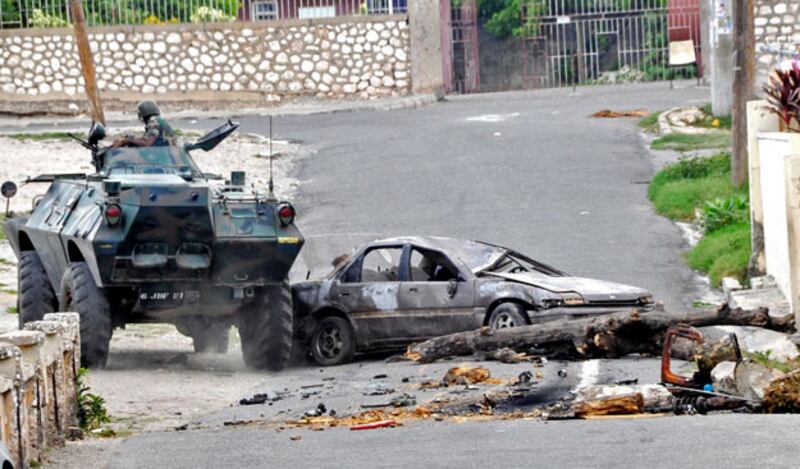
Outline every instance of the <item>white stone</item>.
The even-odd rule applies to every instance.
[[[160,82],[159,81],[157,77],[153,75],[151,75],[147,77],[147,83],[150,85],[154,86],[158,86]]]
[[[137,50],[142,51],[149,51],[153,48],[149,42],[141,42],[136,46]]]
[[[284,64],[288,62],[288,55],[284,52],[279,52],[275,58],[276,63],[280,64]]]
[[[119,43],[115,42],[109,42],[108,45],[108,49],[111,51],[115,52],[119,50],[120,48]]]
[[[373,30],[369,30],[366,35],[366,40],[372,43],[377,42],[380,38],[379,33]]]
[[[302,84],[297,81],[293,81],[289,83],[288,87],[289,91],[294,92],[298,92],[302,90]]]
[[[250,75],[254,74],[256,71],[256,67],[250,64],[246,64],[244,67],[245,74],[246,73]]]
[[[213,62],[212,58],[208,55],[204,54],[200,56],[200,62],[204,65],[209,67],[212,66]]]
[[[301,62],[301,57],[297,55],[292,55],[289,60],[291,64],[297,64]]]
[[[385,87],[392,87],[396,84],[393,78],[389,76],[384,76],[382,80],[382,85]]]
[[[2,91],[8,93],[14,93],[16,88],[15,88],[14,84],[9,84],[4,84],[2,87]]]
[[[224,64],[227,62],[228,58],[225,54],[219,54],[214,57],[213,61],[217,64]]]
[[[277,52],[281,50],[281,46],[279,42],[272,40],[274,41],[270,41],[268,45],[270,50],[274,52]]]
[[[190,72],[194,71],[194,63],[191,59],[187,58],[186,58],[181,61],[181,66],[186,70]]]
[[[234,74],[230,73],[225,73],[223,77],[224,82],[231,83],[235,81],[236,80],[236,76]]]
[[[779,3],[774,6],[773,11],[776,14],[782,14],[786,13],[787,9],[787,4],[783,3]]]
[[[232,73],[236,75],[240,75],[242,72],[242,65],[241,67],[240,63],[235,63],[231,69]]]
[[[321,60],[316,63],[315,68],[318,72],[323,72],[327,71],[330,65],[326,60]]]
[[[314,63],[309,60],[304,60],[301,65],[301,70],[305,73],[310,73],[314,68]]]
[[[278,82],[279,78],[280,78],[278,74],[274,72],[268,72],[265,77],[267,81],[271,83],[275,83]]]
[[[397,60],[402,61],[406,61],[407,57],[405,50],[404,50],[400,48],[394,50],[394,56]]]
[[[163,42],[161,42],[160,41],[153,44],[153,51],[157,53],[162,53],[166,52],[166,44]]]

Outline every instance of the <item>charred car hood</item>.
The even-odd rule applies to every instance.
[[[507,280],[537,287],[556,293],[562,293],[575,292],[579,294],[588,302],[601,302],[634,301],[642,297],[650,295],[648,291],[640,288],[624,284],[588,278],[567,276],[561,277],[549,277],[543,278],[539,275],[533,275],[522,273],[515,274],[505,273],[490,273],[490,275],[502,278]]]

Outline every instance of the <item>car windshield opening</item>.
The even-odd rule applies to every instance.
[[[527,275],[542,278],[557,276],[562,276],[562,273],[554,269],[517,254],[509,251],[501,257],[491,266],[481,273],[510,274],[516,274],[523,273]]]
[[[178,174],[186,172],[196,175],[200,174],[200,170],[190,156],[183,147],[171,146],[156,146],[152,147],[128,147],[112,149],[105,156],[104,169],[110,174]]]

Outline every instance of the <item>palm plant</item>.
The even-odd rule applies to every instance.
[[[764,85],[763,90],[767,97],[768,105],[767,110],[775,114],[779,117],[782,129],[795,132],[800,132],[800,61],[795,59],[790,62],[776,68],[770,76],[768,83]]]

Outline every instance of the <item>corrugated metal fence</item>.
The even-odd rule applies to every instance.
[[[300,19],[355,15],[380,15],[406,13],[408,0],[82,0],[88,26],[185,23],[202,23],[236,21],[264,21],[296,18]],[[0,0],[0,28],[62,27],[70,24],[68,0]]]

